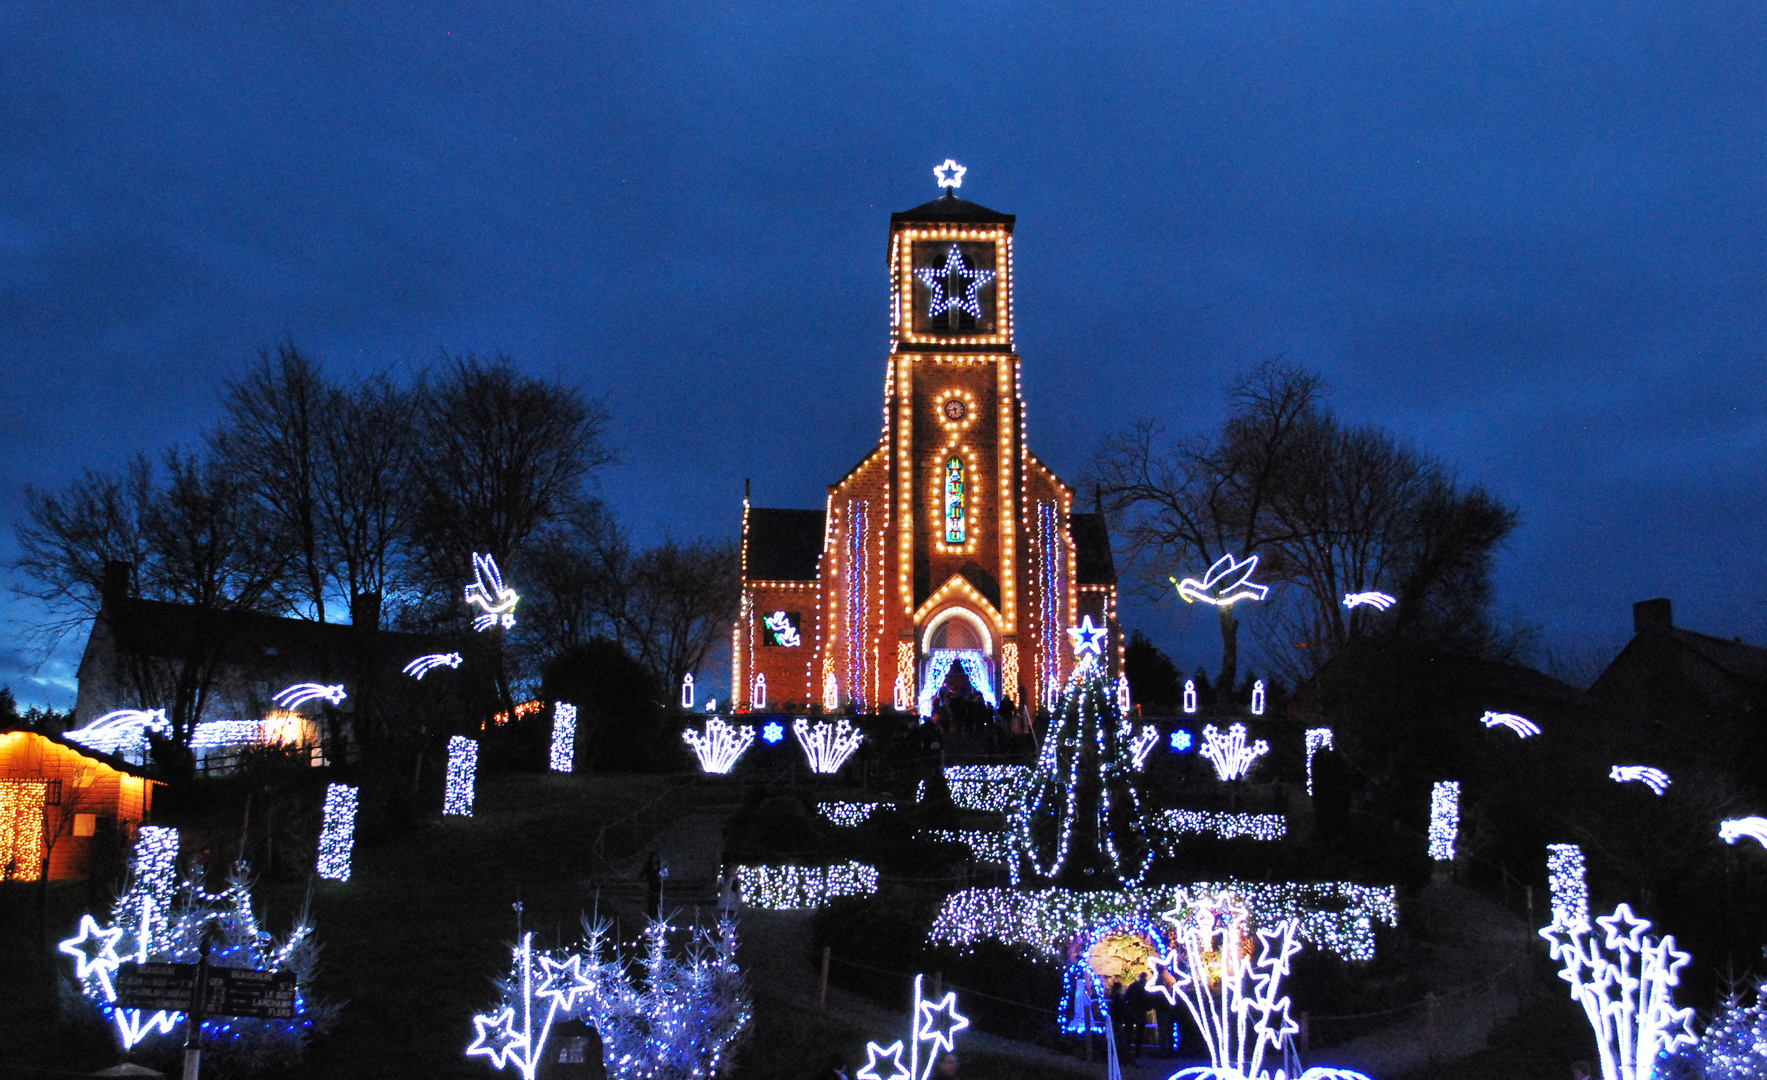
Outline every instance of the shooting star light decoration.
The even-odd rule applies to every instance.
[[[1187,603],[1200,602],[1227,609],[1241,600],[1264,600],[1268,592],[1268,586],[1254,583],[1249,580],[1259,561],[1259,556],[1254,555],[1238,561],[1229,552],[1215,562],[1200,581],[1193,578],[1182,579],[1170,578],[1179,594]]]
[[[1486,728],[1493,728],[1499,726],[1506,727],[1523,739],[1540,734],[1541,730],[1536,724],[1524,717],[1515,714],[1486,711],[1480,719]]]
[[[484,612],[474,618],[474,630],[483,631],[499,624],[505,629],[513,628],[516,621],[512,613],[520,598],[518,594],[504,585],[500,570],[493,556],[474,552],[472,556],[475,578],[474,582],[466,587],[464,596],[466,603],[478,606]]]
[[[456,670],[463,661],[463,655],[457,652],[429,654],[415,658],[402,669],[404,673],[420,681],[430,671],[438,667],[445,666]]]
[[[66,733],[65,738],[99,752],[115,754],[133,759],[145,757],[146,732],[151,731],[164,735],[171,735],[171,726],[164,709],[150,710],[123,709],[104,714],[81,728]]]
[[[1373,607],[1384,612],[1397,601],[1391,595],[1376,591],[1366,592],[1346,593],[1343,599],[1343,605],[1347,608],[1353,608],[1364,605]]]
[[[1671,782],[1669,775],[1662,770],[1653,767],[1638,765],[1614,765],[1610,771],[1609,777],[1617,783],[1640,782],[1650,788],[1655,795],[1662,796]]]
[[[323,699],[335,705],[340,704],[346,696],[344,684],[326,685],[314,683],[297,683],[284,688],[271,699],[282,709],[292,710],[309,701]]]
[[[1726,820],[1720,823],[1719,836],[1725,843],[1734,845],[1738,839],[1745,837],[1752,838],[1767,848],[1767,819],[1759,816],[1752,816],[1744,818]]]

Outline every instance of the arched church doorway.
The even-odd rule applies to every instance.
[[[990,710],[998,707],[991,637],[986,624],[973,613],[961,608],[951,608],[937,616],[929,625],[923,641],[923,655],[917,711],[923,718],[932,716],[935,699],[943,692],[955,695],[966,693],[977,694]]]

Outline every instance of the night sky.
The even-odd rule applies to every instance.
[[[963,196],[1018,216],[1015,296],[1033,449],[1067,478],[1080,473],[1105,432],[1148,413],[1183,431],[1213,424],[1228,377],[1273,352],[1321,370],[1340,416],[1390,427],[1520,508],[1523,524],[1499,563],[1498,610],[1541,623],[1549,645],[1587,651],[1623,644],[1634,599],[1670,595],[1680,626],[1767,643],[1767,8],[1747,2],[932,3],[82,4],[0,4],[0,523],[17,518],[23,484],[51,487],[199,435],[218,418],[216,391],[265,345],[289,335],[337,374],[431,364],[442,351],[508,352],[524,369],[607,396],[621,463],[604,474],[601,491],[640,539],[735,535],[745,476],[759,505],[810,507],[877,440],[887,351],[887,216],[937,196],[931,168],[949,155],[968,166]],[[74,646],[38,669],[21,633],[36,611],[0,601],[0,676],[27,702],[71,704]],[[1219,658],[1209,619],[1166,606],[1130,610],[1188,669]]]

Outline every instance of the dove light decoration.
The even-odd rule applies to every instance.
[[[1529,719],[1515,714],[1486,711],[1480,720],[1488,729],[1500,726],[1506,727],[1523,739],[1540,734],[1541,729]]]
[[[1376,591],[1346,593],[1343,599],[1343,606],[1353,609],[1358,606],[1366,605],[1384,611],[1391,607],[1397,601],[1391,595]]]
[[[1671,782],[1669,775],[1662,770],[1653,767],[1637,765],[1623,766],[1615,764],[1610,771],[1610,778],[1618,783],[1639,782],[1650,788],[1655,795],[1662,796]]]
[[[1211,761],[1221,781],[1226,782],[1244,778],[1255,760],[1270,751],[1267,741],[1260,739],[1249,745],[1246,741],[1247,732],[1243,724],[1233,724],[1225,735],[1211,723],[1203,728],[1204,745],[1200,752],[1201,756]]]
[[[1720,823],[1719,836],[1725,843],[1734,845],[1738,839],[1745,837],[1752,838],[1767,848],[1767,819],[1759,816],[1752,816],[1744,818],[1726,820]]]
[[[463,661],[463,655],[457,652],[430,654],[415,658],[402,669],[404,673],[420,681],[428,673],[436,667],[445,666],[456,670]]]
[[[794,720],[793,730],[805,754],[808,763],[813,772],[821,774],[836,774],[858,747],[863,738],[862,733],[843,717],[836,725],[820,720],[813,728],[805,717]]]
[[[1572,999],[1582,1006],[1595,1034],[1603,1080],[1652,1080],[1659,1057],[1699,1041],[1692,1030],[1693,1008],[1675,1009],[1672,989],[1679,983],[1679,972],[1692,958],[1675,948],[1672,936],[1664,935],[1660,941],[1647,935],[1652,923],[1636,917],[1624,902],[1611,915],[1595,918],[1593,928],[1587,919],[1568,923],[1556,920],[1538,932],[1549,944],[1551,958],[1564,966],[1559,976],[1570,984]]]
[[[1268,586],[1254,583],[1249,580],[1259,561],[1259,556],[1255,555],[1237,561],[1230,552],[1215,562],[1200,581],[1193,578],[1178,579],[1169,577],[1186,603],[1200,602],[1227,609],[1241,600],[1264,600],[1268,592]]]
[[[766,617],[763,622],[776,644],[782,647],[797,647],[801,645],[801,633],[791,624],[790,617],[786,611],[779,609]]]
[[[492,555],[473,552],[472,557],[475,580],[465,588],[464,598],[466,603],[479,607],[482,613],[474,618],[474,629],[482,632],[500,624],[505,629],[512,628],[516,622],[513,611],[520,598],[518,594],[505,586],[498,564]]]
[[[954,1049],[956,1035],[969,1026],[969,1019],[956,1011],[956,994],[950,991],[936,1002],[924,997],[924,974],[917,974],[914,983],[914,1003],[911,1019],[910,1037],[907,1041],[908,1064],[903,1064],[904,1040],[898,1040],[885,1047],[869,1041],[866,1048],[868,1060],[855,1074],[856,1080],[928,1080],[941,1054]],[[922,1061],[922,1044],[928,1044],[925,1049],[924,1067]]]
[[[728,774],[742,755],[752,744],[755,738],[755,729],[751,726],[734,727],[715,715],[706,721],[704,735],[690,728],[683,731],[683,739],[693,750],[704,772],[719,775]]]
[[[280,708],[292,710],[309,701],[324,699],[335,705],[340,704],[346,696],[344,684],[326,685],[314,683],[297,683],[286,687],[273,696],[273,700]]]

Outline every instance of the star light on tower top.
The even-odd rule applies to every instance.
[[[947,158],[943,164],[936,166],[934,170],[938,185],[942,188],[960,188],[963,177],[967,170],[965,166],[959,164],[953,159]]]

